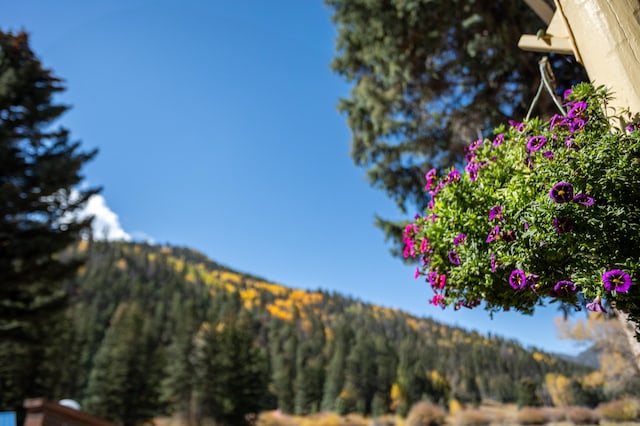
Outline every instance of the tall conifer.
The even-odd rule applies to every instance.
[[[0,409],[19,410],[25,397],[50,396],[50,390],[38,384],[50,335],[47,331],[66,301],[61,281],[75,273],[80,262],[60,253],[75,242],[90,227],[90,218],[79,220],[76,215],[96,189],[80,190],[78,186],[83,178],[80,172],[83,165],[94,157],[97,151],[81,152],[79,142],[70,142],[68,130],[54,124],[69,107],[54,103],[54,95],[66,90],[61,80],[42,64],[30,47],[27,33],[21,32],[16,34],[0,31],[0,284],[0,387],[2,391]]]

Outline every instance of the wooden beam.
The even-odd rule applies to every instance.
[[[543,0],[524,0],[527,5],[539,16],[546,25],[549,25],[550,22],[554,13],[553,9]]]

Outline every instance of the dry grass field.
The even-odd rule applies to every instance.
[[[476,408],[461,408],[455,412],[446,413],[444,420],[444,425],[457,426],[533,426],[537,425],[560,426],[590,425],[597,424],[604,426],[640,426],[640,421],[613,421],[606,418],[599,410],[582,407],[568,407],[564,408],[544,407],[531,408],[527,407],[520,409],[514,404],[506,404],[488,403]],[[288,415],[275,411],[261,413],[254,422],[254,426],[436,426],[439,422],[430,423],[428,414],[418,420],[419,416],[409,414],[407,418],[391,415],[374,418],[365,417],[355,414],[340,416],[334,413],[322,413],[306,416],[296,416]],[[157,418],[154,422],[155,426],[218,426],[210,421],[204,421],[197,425],[188,425],[184,419],[176,418]],[[623,410],[617,406],[614,406],[613,410]]]

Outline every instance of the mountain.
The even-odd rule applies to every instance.
[[[408,314],[400,310],[381,307],[328,291],[308,291],[286,287],[253,275],[238,272],[188,248],[131,243],[83,242],[67,256],[86,256],[86,265],[66,287],[71,299],[66,322],[61,328],[58,351],[65,358],[58,371],[56,396],[80,400],[87,412],[125,424],[173,412],[193,421],[211,416],[223,424],[243,424],[246,413],[275,408],[300,415],[325,410],[369,414],[406,413],[412,404],[424,398],[443,405],[454,399],[464,404],[474,404],[484,399],[507,402],[539,400],[546,373],[557,373],[570,377],[585,376],[591,369],[544,352],[526,350],[516,341],[472,332]]]

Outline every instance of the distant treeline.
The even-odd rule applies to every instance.
[[[83,242],[73,254],[89,257],[77,278],[67,284],[70,302],[64,321],[51,325],[51,332],[58,335],[55,346],[47,348],[49,368],[39,368],[48,375],[42,379],[43,395],[24,395],[28,397],[73,398],[81,402],[83,410],[128,426],[158,415],[179,414],[192,423],[209,416],[222,424],[243,425],[247,413],[277,408],[286,413],[304,414],[327,410],[375,415],[392,412],[403,414],[416,402],[424,399],[445,405],[452,399],[471,405],[485,399],[529,405],[539,404],[546,373],[557,373],[571,378],[587,374],[591,369],[540,351],[526,350],[516,341],[470,332],[396,310],[375,306],[331,292],[295,290],[223,267],[191,249],[128,243]]]

